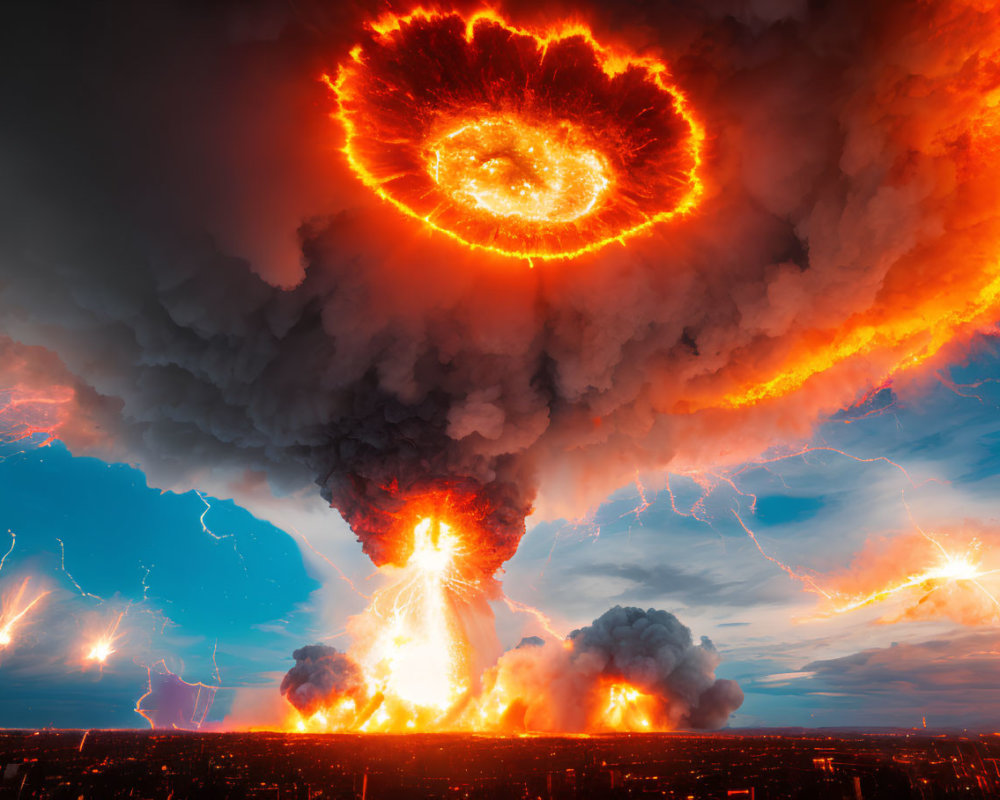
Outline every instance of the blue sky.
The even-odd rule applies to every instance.
[[[822,577],[844,569],[870,538],[913,531],[913,520],[936,530],[968,520],[990,526],[1000,485],[1000,347],[984,337],[967,363],[924,377],[900,398],[887,389],[862,408],[835,416],[817,428],[808,453],[752,468],[709,492],[697,516],[683,515],[705,492],[690,477],[671,475],[675,512],[661,475],[641,476],[649,506],[644,510],[635,487],[624,487],[581,522],[550,521],[533,524],[502,578],[508,596],[543,609],[567,633],[616,604],[663,608],[675,613],[698,634],[710,635],[724,655],[719,674],[739,681],[747,696],[732,725],[915,725],[926,715],[931,725],[988,725],[1000,715],[1000,697],[992,677],[998,638],[994,626],[963,625],[944,617],[889,623],[864,611],[816,621],[817,598],[760,555],[731,513],[736,509],[772,557]],[[294,648],[311,641],[341,641],[344,620],[365,603],[303,537],[361,586],[373,569],[340,518],[314,495],[251,500],[255,514],[227,499],[158,491],[136,467],[74,456],[58,441],[40,448],[35,441],[6,443],[0,460],[0,529],[17,537],[0,575],[0,590],[7,592],[26,575],[51,591],[0,661],[0,726],[144,726],[134,704],[147,687],[147,668],[158,662],[187,681],[221,686],[208,718],[219,721],[232,712],[239,687],[269,697]],[[102,672],[81,666],[80,651],[89,632],[127,607],[119,649]],[[501,644],[508,647],[535,630],[530,619],[497,608]]]

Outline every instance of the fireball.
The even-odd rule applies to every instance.
[[[625,239],[653,225],[692,211],[704,191],[698,172],[704,134],[681,90],[671,82],[666,64],[654,59],[614,51],[598,43],[585,25],[568,25],[539,32],[516,28],[491,10],[464,17],[457,12],[417,11],[402,17],[391,15],[371,26],[370,35],[327,82],[336,94],[347,162],[363,183],[403,213],[470,247],[521,259],[568,259]]]

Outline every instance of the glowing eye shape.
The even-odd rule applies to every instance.
[[[427,164],[436,183],[455,200],[476,210],[500,217],[516,217],[533,222],[556,224],[573,222],[589,214],[609,185],[608,168],[598,153],[585,147],[578,133],[567,123],[545,127],[503,117],[465,123],[434,144]]]
[[[489,10],[465,18],[458,14],[418,10],[405,17],[391,15],[370,26],[371,34],[327,82],[336,94],[347,163],[366,186],[406,215],[468,247],[518,259],[569,259],[594,251],[691,212],[704,194],[699,171],[704,133],[681,92],[670,82],[666,65],[654,59],[615,52],[599,44],[585,26],[568,24],[542,31],[520,30]]]

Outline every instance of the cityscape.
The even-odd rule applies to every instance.
[[[41,730],[0,732],[0,800],[46,800],[50,798],[174,800],[189,798],[255,798],[271,800],[368,800],[434,798],[518,800],[568,800],[598,798],[670,798],[681,800],[744,798],[751,800],[923,800],[1000,797],[1000,734],[965,735],[902,731],[889,733],[802,732],[721,734],[627,734],[551,737],[500,737],[462,734],[346,735]]]

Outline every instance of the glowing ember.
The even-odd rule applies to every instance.
[[[481,11],[466,19],[458,14],[418,10],[404,17],[390,15],[371,26],[372,35],[327,82],[336,93],[346,140],[344,150],[351,168],[365,184],[404,213],[469,246],[524,259],[571,258],[619,241],[696,207],[703,191],[698,172],[704,135],[680,90],[669,81],[666,64],[652,59],[614,52],[596,41],[587,27],[572,24],[537,32],[514,27],[493,11]]]
[[[25,596],[31,578],[25,578],[14,592],[4,596],[0,616],[0,648],[7,648],[11,643],[18,627],[24,617],[47,595],[49,591],[44,591],[37,594],[28,601]]]

